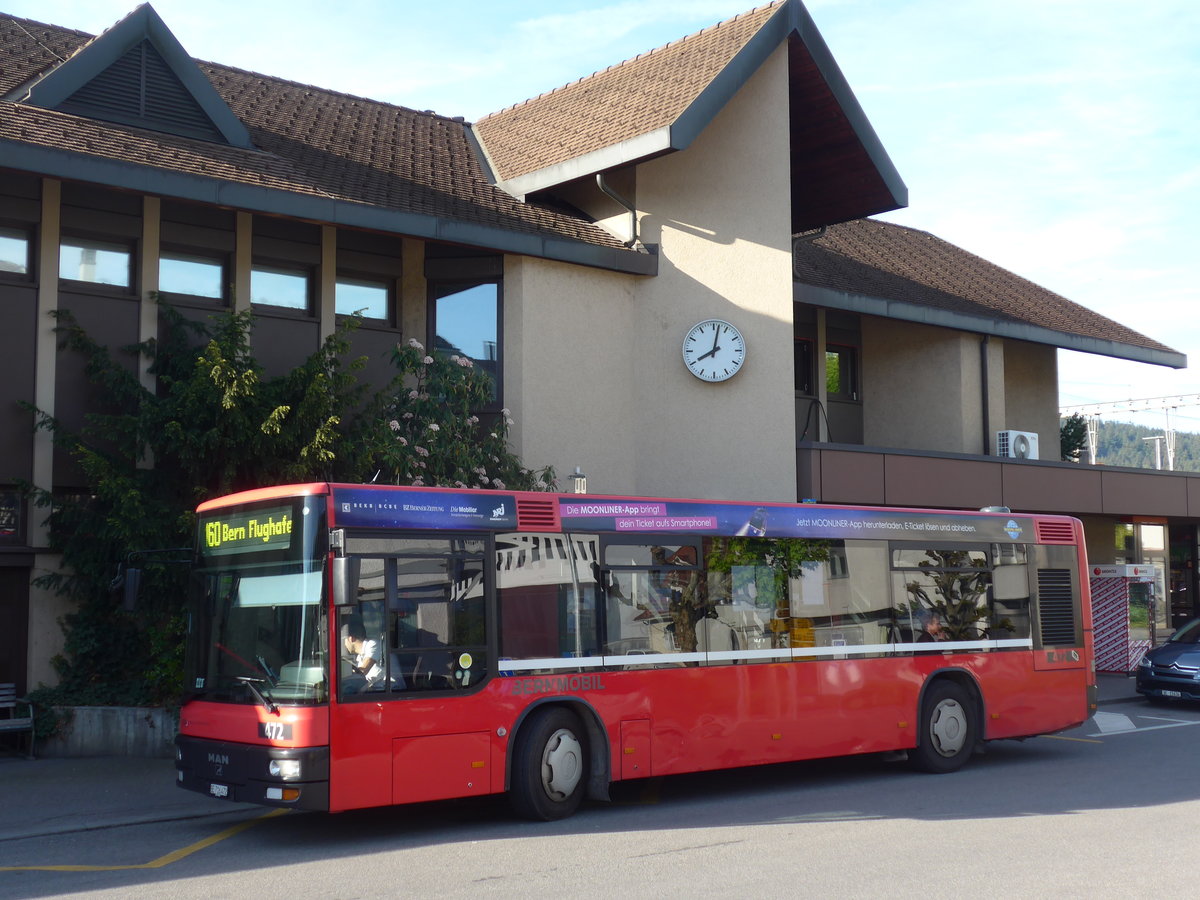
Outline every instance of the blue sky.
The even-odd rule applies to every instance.
[[[1071,353],[1060,353],[1060,401],[1069,404],[1200,394],[1200,272],[1195,209],[1200,197],[1200,2],[1185,0],[810,0],[808,9],[910,191],[910,207],[883,218],[924,229],[1186,353],[1193,368],[1180,371]],[[453,4],[389,0],[258,2],[156,0],[153,5],[192,56],[407,106],[475,119],[747,10],[756,0],[520,0],[461,0]],[[135,7],[135,0],[0,0],[5,12],[92,32],[108,27]],[[1172,414],[1176,428],[1200,431],[1199,401]],[[1161,413],[1111,416],[1160,427]]]

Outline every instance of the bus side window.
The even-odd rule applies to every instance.
[[[923,640],[929,622],[935,615],[941,628],[937,640],[961,641],[979,639],[990,627],[989,597],[992,585],[991,547],[975,545],[894,545],[892,549],[893,585],[896,643],[916,643]]]
[[[495,562],[500,635],[500,656],[512,659],[584,657],[598,655],[597,626],[596,537],[592,535],[530,534],[497,534]]]

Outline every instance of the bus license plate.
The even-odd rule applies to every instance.
[[[1164,697],[1171,698],[1182,698],[1182,692],[1178,691],[1167,690],[1163,690],[1159,693]]]
[[[229,790],[228,786],[222,784],[210,783],[210,794],[215,797],[224,798],[228,796]]]

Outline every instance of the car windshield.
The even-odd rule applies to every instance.
[[[1190,622],[1183,626],[1169,638],[1169,642],[1176,643],[1195,644],[1200,643],[1200,618]]]
[[[225,703],[310,704],[327,700],[327,627],[323,599],[323,504],[319,498],[307,498],[293,503],[239,507],[201,517],[199,562],[194,571],[186,681],[190,694]]]

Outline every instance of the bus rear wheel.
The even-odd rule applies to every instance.
[[[933,773],[947,773],[962,768],[974,750],[977,730],[973,705],[965,689],[951,681],[941,681],[930,687],[921,707],[919,740],[916,749],[910,752],[910,760],[917,769]]]
[[[567,709],[555,707],[536,713],[519,733],[511,769],[510,803],[517,814],[527,818],[546,821],[564,818],[575,812],[582,800],[586,782],[588,751],[585,734],[578,717]]]

